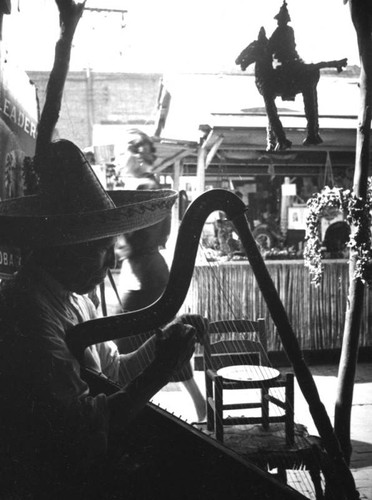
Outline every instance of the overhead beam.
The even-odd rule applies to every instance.
[[[176,162],[181,160],[186,157],[190,155],[190,151],[188,150],[183,150],[181,151],[176,153],[166,158],[160,162],[160,164],[155,166],[154,171],[154,172],[159,173]]]
[[[128,10],[124,9],[118,9],[99,7],[85,7],[84,10],[85,11],[99,12],[112,13],[119,13],[121,14],[128,13]]]

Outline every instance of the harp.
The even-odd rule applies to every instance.
[[[227,191],[216,189],[203,194],[192,203],[185,214],[180,227],[168,284],[162,296],[152,305],[142,310],[90,321],[76,326],[67,336],[67,342],[72,352],[82,364],[84,349],[90,345],[141,333],[164,325],[173,318],[181,307],[190,284],[200,236],[207,217],[214,211],[223,210],[233,223],[242,243],[269,311],[276,326],[286,353],[292,364],[298,383],[309,406],[310,411],[329,458],[330,468],[323,471],[337,499],[358,498],[353,478],[347,466],[327,413],[320,399],[314,380],[302,357],[299,345],[281,301],[246,221],[244,203],[235,195]],[[190,426],[148,403],[145,410],[134,426],[138,428],[138,433],[131,432],[131,436],[145,436],[151,440],[155,435],[157,442],[155,457],[151,458],[151,463],[161,463],[157,477],[164,481],[171,477],[184,487],[182,498],[225,498],[229,497],[257,499],[306,498],[301,494],[273,479],[269,474],[242,460],[231,451]],[[118,389],[83,368],[83,373],[93,392],[111,392]],[[186,482],[184,476],[185,470],[198,476],[194,483]]]

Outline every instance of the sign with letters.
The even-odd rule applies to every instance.
[[[5,59],[3,52],[0,49],[0,200],[21,196],[23,192],[23,161],[26,156],[33,157],[35,151],[37,126],[39,114],[36,89],[26,73],[17,67],[12,65],[9,59]]]
[[[2,246],[0,242],[0,279],[8,278],[12,276],[20,267],[21,263],[21,252],[19,248],[7,245],[3,245]]]
[[[33,157],[35,152],[37,126],[39,113],[36,88],[24,71],[14,66],[5,57],[0,45],[0,200],[23,196],[23,166],[25,157]],[[21,253],[19,248],[13,247],[3,241],[0,234],[0,279],[9,278],[19,269],[21,262]]]

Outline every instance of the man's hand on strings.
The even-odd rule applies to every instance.
[[[199,343],[203,345],[205,336],[208,335],[208,331],[209,323],[208,319],[200,315],[194,314],[184,314],[180,316],[175,320],[194,327],[196,331],[196,338]]]
[[[190,360],[195,348],[196,334],[195,330],[192,326],[183,324],[182,322],[176,320],[158,332],[156,336],[155,361],[154,361],[162,371],[169,373],[170,376],[183,368],[185,364]]]

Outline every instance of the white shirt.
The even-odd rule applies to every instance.
[[[1,392],[2,420],[0,424],[0,435],[9,439],[15,458],[20,454],[22,458],[16,459],[17,465],[27,467],[27,460],[34,462],[43,457],[39,452],[47,443],[38,441],[40,432],[34,429],[52,430],[47,439],[58,441],[56,446],[66,447],[69,451],[60,451],[67,455],[72,449],[75,459],[89,463],[96,458],[103,456],[107,448],[109,413],[106,394],[91,397],[87,384],[80,378],[80,365],[69,350],[65,341],[66,331],[81,322],[96,318],[95,307],[88,297],[70,293],[43,270],[34,266],[22,269],[11,282],[3,283],[0,298],[0,315],[1,329],[0,334]],[[103,373],[115,381],[125,384],[137,374],[137,355],[119,355],[115,342],[106,342],[86,349],[87,366]],[[142,352],[151,361],[153,354],[144,348]]]

